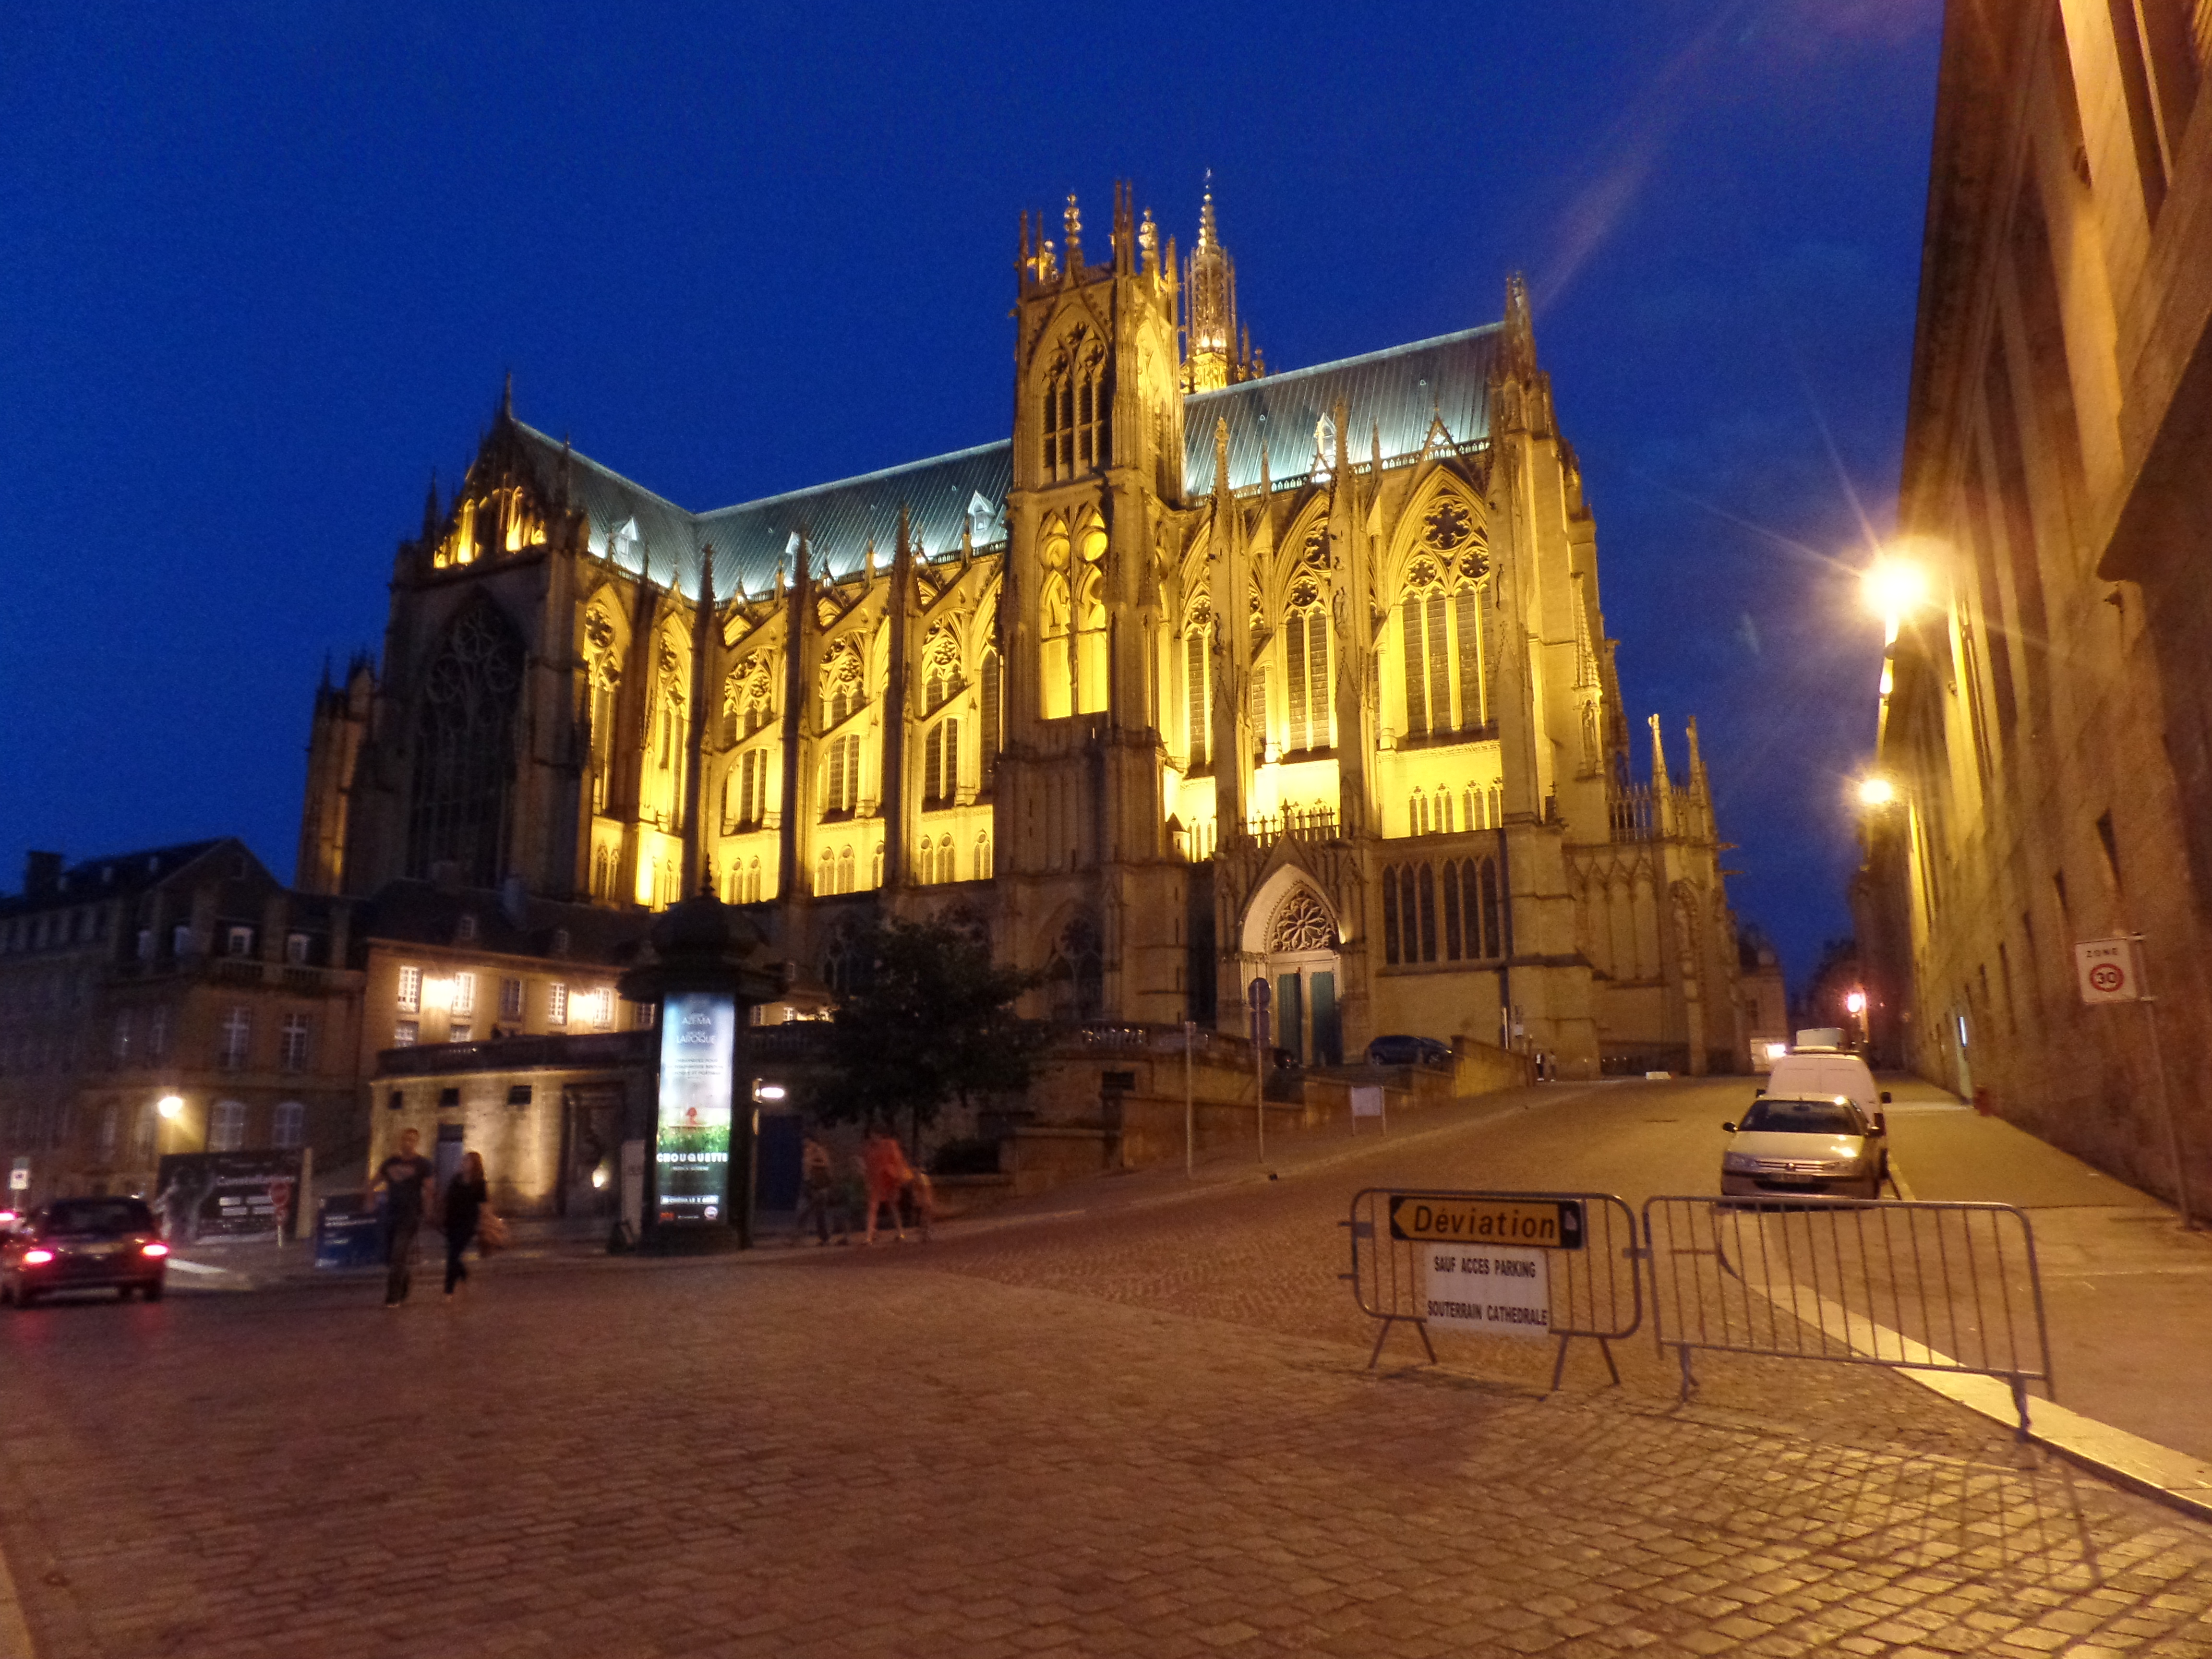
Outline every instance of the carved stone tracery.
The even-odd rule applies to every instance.
[[[1335,925],[1324,907],[1310,890],[1300,885],[1285,896],[1271,920],[1267,938],[1271,954],[1334,950],[1338,943]]]

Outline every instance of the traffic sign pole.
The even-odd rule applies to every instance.
[[[1194,1021],[1186,1020],[1184,1024],[1185,1045],[1186,1105],[1186,1176],[1188,1179],[1194,1175],[1194,1104],[1193,1051],[1196,1025]]]
[[[1251,1033],[1255,1062],[1255,1103],[1258,1158],[1262,1164],[1266,1162],[1264,1083],[1269,1032],[1268,1012],[1272,990],[1264,976],[1255,976],[1248,985],[1248,1004],[1251,1011]]]
[[[2134,948],[2140,1000],[2144,1007],[2155,1082],[2159,1114],[2173,1171],[2181,1227],[2192,1231],[2196,1228],[2178,1129],[2171,1108],[2166,1076],[2160,1042],[2156,1000],[2149,994],[2142,935],[2130,935]]]

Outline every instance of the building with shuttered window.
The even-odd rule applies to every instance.
[[[1188,258],[1118,190],[1106,235],[1087,239],[1073,198],[1057,228],[1022,221],[1011,437],[951,454],[710,512],[682,509],[501,410],[457,494],[432,497],[396,563],[386,653],[318,698],[298,880],[307,890],[367,893],[395,878],[441,879],[623,909],[662,907],[704,884],[761,913],[784,953],[835,985],[841,943],[862,910],[964,908],[987,921],[1006,958],[1046,975],[1033,1012],[1076,1023],[1244,1030],[1247,986],[1269,981],[1276,1042],[1308,1061],[1334,1061],[1385,1032],[1464,1038],[1551,1053],[1568,1075],[1663,1064],[1698,1071],[1745,1063],[1745,995],[1695,727],[1671,766],[1654,721],[1646,760],[1632,740],[1601,609],[1594,525],[1516,280],[1500,321],[1310,368],[1268,374],[1237,321],[1234,276],[1208,198]]]
[[[1899,517],[1906,548],[1928,574],[1930,604],[1901,618],[1881,684],[1880,763],[1894,798],[1873,813],[1855,898],[1879,1048],[2139,1185],[2173,1194],[2178,1150],[2199,1198],[2212,1186],[2212,4],[2206,0],[2037,0],[2035,4],[1949,6],[1944,32]],[[2077,986],[2076,945],[2139,933],[2154,1004],[2085,1006]]]

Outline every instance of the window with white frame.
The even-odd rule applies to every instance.
[[[501,981],[500,1018],[517,1021],[522,1018],[524,1008],[524,982],[520,978],[508,977]]]
[[[238,1070],[246,1067],[250,1052],[252,1028],[252,1015],[250,1007],[232,1006],[227,1012],[220,1028],[218,1048],[218,1063],[224,1070]]]
[[[397,1006],[402,1012],[419,1013],[422,1005],[422,971],[418,966],[403,965],[398,970]]]
[[[308,961],[309,939],[307,933],[295,932],[288,934],[286,940],[286,960],[289,964],[295,966],[306,965]]]
[[[246,1109],[244,1103],[234,1099],[216,1102],[210,1110],[207,1145],[210,1152],[236,1151],[245,1144]]]
[[[476,993],[477,975],[473,971],[457,972],[454,976],[451,1012],[457,1016],[468,1016],[473,1013]]]
[[[447,1041],[450,1042],[465,1043],[473,1041],[473,1027],[471,1022],[453,1022],[449,1024]]]
[[[253,929],[247,926],[231,926],[227,932],[226,952],[231,957],[247,957],[253,952]]]
[[[392,1047],[404,1048],[415,1046],[419,1039],[419,1022],[413,1020],[402,1020],[396,1024]]]
[[[279,1148],[293,1148],[304,1145],[306,1109],[302,1102],[289,1101],[279,1103],[273,1110],[271,1144]]]
[[[611,988],[601,987],[591,994],[591,1023],[595,1030],[611,1030],[614,1023],[614,993]]]
[[[565,1025],[568,1022],[568,987],[565,984],[557,982],[549,986],[549,1024],[555,1025]]]
[[[296,1012],[285,1016],[281,1030],[281,1064],[283,1070],[295,1073],[306,1069],[308,1062],[311,1025],[309,1015]]]

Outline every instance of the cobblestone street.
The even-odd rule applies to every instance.
[[[1881,1371],[1747,1360],[1713,1364],[1697,1402],[1681,1408],[1647,1337],[1624,1346],[1622,1389],[1586,1353],[1547,1401],[1548,1348],[1439,1340],[1442,1368],[1414,1367],[1412,1336],[1367,1372],[1368,1328],[1341,1285],[1345,1200],[1370,1179],[1469,1174],[1534,1185],[1521,1160],[1648,1107],[1567,1098],[1514,1121],[1437,1128],[1178,1202],[1077,1188],[1051,1219],[985,1224],[926,1248],[763,1251],[750,1261],[590,1262],[483,1272],[475,1302],[383,1312],[365,1285],[50,1307],[0,1321],[0,1532],[42,1659],[307,1655],[822,1656],[1649,1654],[2212,1654],[2212,1530],[2013,1443],[2005,1431]]]

